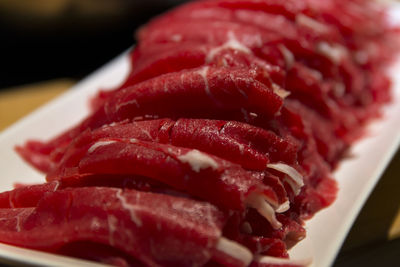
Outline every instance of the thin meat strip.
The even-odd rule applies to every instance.
[[[37,207],[8,209],[4,208],[0,209],[1,219],[0,241],[7,243],[47,251],[56,251],[69,244],[80,241],[90,241],[94,243],[106,244],[138,259],[149,266],[186,266],[196,264],[203,264],[211,259],[232,266],[247,266],[252,260],[252,254],[244,247],[233,241],[222,237],[222,228],[227,217],[213,206],[206,203],[164,195],[112,188],[90,187],[59,190],[54,192],[47,192],[38,203]]]
[[[247,171],[238,165],[195,149],[189,149],[163,144],[141,141],[134,139],[125,140],[111,139],[100,139],[92,144],[78,162],[78,165],[65,168],[63,172],[53,178],[60,179],[76,175],[89,174],[110,174],[133,175],[148,177],[166,184],[174,188],[188,193],[227,209],[242,210],[247,206],[254,207],[276,228],[280,228],[281,224],[275,217],[275,210],[282,211],[288,208],[287,199],[277,196],[273,188],[263,183],[263,177],[261,173]]]
[[[224,113],[240,113],[244,109],[267,117],[271,117],[278,113],[283,102],[278,90],[270,84],[265,84],[270,80],[265,78],[265,72],[242,69],[230,70],[206,67],[163,75],[120,91],[107,100],[104,105],[78,125],[46,143],[41,143],[36,141],[28,142],[24,147],[17,147],[17,151],[24,159],[46,172],[51,168],[51,162],[41,160],[37,165],[37,158],[43,159],[56,149],[66,145],[87,128],[94,129],[106,124],[127,119],[134,120],[154,119],[161,117],[168,117],[177,118],[186,116],[215,118]]]
[[[150,141],[161,143],[170,144],[176,146],[196,149],[219,157],[240,165],[245,169],[262,171],[266,169],[268,163],[283,162],[295,166],[297,161],[297,156],[298,148],[292,141],[281,138],[271,131],[266,130],[243,123],[235,121],[230,121],[199,119],[179,119],[175,121],[170,119],[151,120],[115,123],[101,127],[92,131],[89,130],[84,132],[73,141],[69,146],[64,149],[60,149],[50,156],[53,163],[56,168],[46,176],[50,178],[58,175],[58,171],[69,166],[75,166],[79,160],[78,154],[85,153],[85,149],[98,139],[113,138],[138,139],[144,141]]]

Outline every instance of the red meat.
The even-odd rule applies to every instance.
[[[92,187],[88,188],[67,189],[47,194],[43,197],[36,208],[0,209],[1,216],[10,219],[1,221],[0,241],[8,243],[48,251],[56,251],[68,244],[79,241],[87,241],[109,245],[137,258],[149,266],[184,266],[207,262],[217,251],[217,243],[221,236],[221,230],[226,216],[209,204],[176,197],[146,193],[128,190]]]
[[[197,149],[201,151],[215,155],[241,165],[246,169],[263,171],[269,162],[276,162],[281,161],[290,164],[296,164],[297,150],[299,149],[290,141],[282,139],[272,132],[243,123],[232,121],[204,120],[205,119],[180,119],[175,122],[169,119],[162,119],[160,120],[140,121],[129,123],[125,122],[109,125],[99,128],[94,131],[86,131],[81,135],[65,150],[58,151],[50,157],[54,166],[59,165],[53,171],[49,173],[48,177],[57,176],[57,170],[76,165],[79,160],[80,153],[85,153],[88,147],[95,141],[102,138],[133,138],[145,141],[152,141],[162,143],[168,143],[177,146]]]
[[[390,100],[390,82],[384,72],[399,44],[396,30],[387,25],[384,10],[364,0],[288,0],[205,0],[192,2],[152,21],[137,32],[138,44],[131,54],[132,70],[125,82],[114,90],[99,93],[92,101],[93,112],[79,124],[47,142],[30,141],[16,149],[22,157],[47,175],[48,184],[22,187],[0,194],[0,212],[4,220],[0,221],[0,241],[119,265],[140,264],[155,266],[220,266],[304,266],[308,261],[290,261],[286,251],[305,237],[304,219],[309,219],[318,211],[332,203],[336,195],[337,187],[330,174],[352,143],[362,135],[364,125],[379,114],[381,106]],[[82,246],[90,246],[90,253],[82,252]]]
[[[56,191],[60,185],[60,182],[54,181],[50,183],[36,185],[26,186],[19,187],[13,190],[0,193],[0,208],[10,208],[31,207],[35,207],[40,200],[44,195],[45,193],[49,192]]]
[[[89,128],[94,129],[106,124],[126,119],[139,120],[163,117],[178,117],[187,116],[215,118],[225,113],[234,112],[241,113],[243,109],[265,116],[270,117],[279,112],[283,99],[279,96],[280,90],[273,86],[264,72],[255,70],[238,69],[232,70],[203,67],[203,68],[163,75],[117,92],[104,105],[78,125],[47,143],[42,143],[32,148],[29,141],[26,146],[17,148],[18,152],[30,163],[48,172],[52,167],[48,163],[44,169],[42,164],[36,165],[35,158],[64,146],[86,129]]]
[[[279,199],[273,189],[262,183],[262,177],[257,173],[245,171],[240,166],[202,152],[173,146],[135,140],[128,140],[106,139],[95,142],[87,151],[79,161],[79,165],[63,169],[61,173],[54,177],[58,179],[81,174],[116,174],[145,176],[157,180],[174,188],[209,201],[227,209],[243,210],[246,204],[252,206],[255,201],[267,201],[277,209],[286,199]],[[268,219],[279,229],[279,223],[273,218]],[[274,216],[273,212],[269,215]]]
[[[219,47],[210,45],[187,43],[167,43],[169,44],[154,45],[150,47],[143,47],[143,50],[140,45],[131,53],[132,61],[134,64],[133,68],[127,79],[121,86],[114,90],[108,91],[102,91],[95,96],[91,101],[91,105],[94,110],[103,104],[109,96],[118,91],[148,79],[156,77],[162,74],[180,71],[186,69],[195,68],[205,64],[214,67],[224,67],[259,68],[266,72],[273,82],[281,86],[283,85],[284,75],[283,71],[280,67],[272,65],[250,53],[248,49],[235,43],[223,45]],[[277,48],[273,57],[273,63],[284,67],[284,59]]]

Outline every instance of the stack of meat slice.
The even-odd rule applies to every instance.
[[[210,0],[192,2],[155,19],[137,32],[138,44],[131,54],[132,70],[125,82],[116,90],[99,92],[91,101],[92,113],[78,125],[47,142],[31,141],[17,148],[18,153],[36,168],[46,173],[47,184],[20,187],[0,195],[0,242],[120,265],[179,266],[300,266],[305,264],[289,260],[287,250],[306,236],[303,221],[334,201],[337,188],[331,174],[351,143],[361,136],[364,124],[379,114],[379,108],[390,99],[390,82],[384,74],[398,43],[395,29],[388,27],[384,11],[371,1],[357,0]]]

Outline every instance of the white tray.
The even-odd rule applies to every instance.
[[[392,75],[394,82],[394,99],[392,103],[385,107],[382,119],[371,124],[368,130],[368,136],[352,147],[351,153],[355,157],[343,161],[335,174],[340,190],[336,201],[328,208],[318,213],[314,218],[307,222],[307,238],[294,247],[290,252],[292,259],[302,259],[313,258],[313,266],[323,267],[331,265],[358,213],[392,157],[400,143],[400,76]],[[23,144],[26,140],[36,138],[45,140],[57,134],[78,122],[88,113],[87,101],[99,88],[113,88],[123,81],[128,72],[129,64],[126,52],[102,68],[82,81],[73,88],[63,95],[24,118],[0,134],[0,168],[1,172],[0,191],[12,189],[13,183],[39,183],[44,182],[43,176],[31,168],[20,159],[12,149],[17,144]],[[0,244],[0,261],[12,262],[45,266],[76,266],[91,265],[89,262]],[[393,20],[400,18],[400,8],[392,9]],[[392,73],[400,73],[400,61],[392,69]]]

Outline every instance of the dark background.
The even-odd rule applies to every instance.
[[[134,44],[134,30],[151,18],[176,4],[183,2],[183,0],[149,0],[145,1],[137,0],[75,0],[0,0],[0,88],[8,87],[52,79],[68,77],[77,80],[87,75]]]

